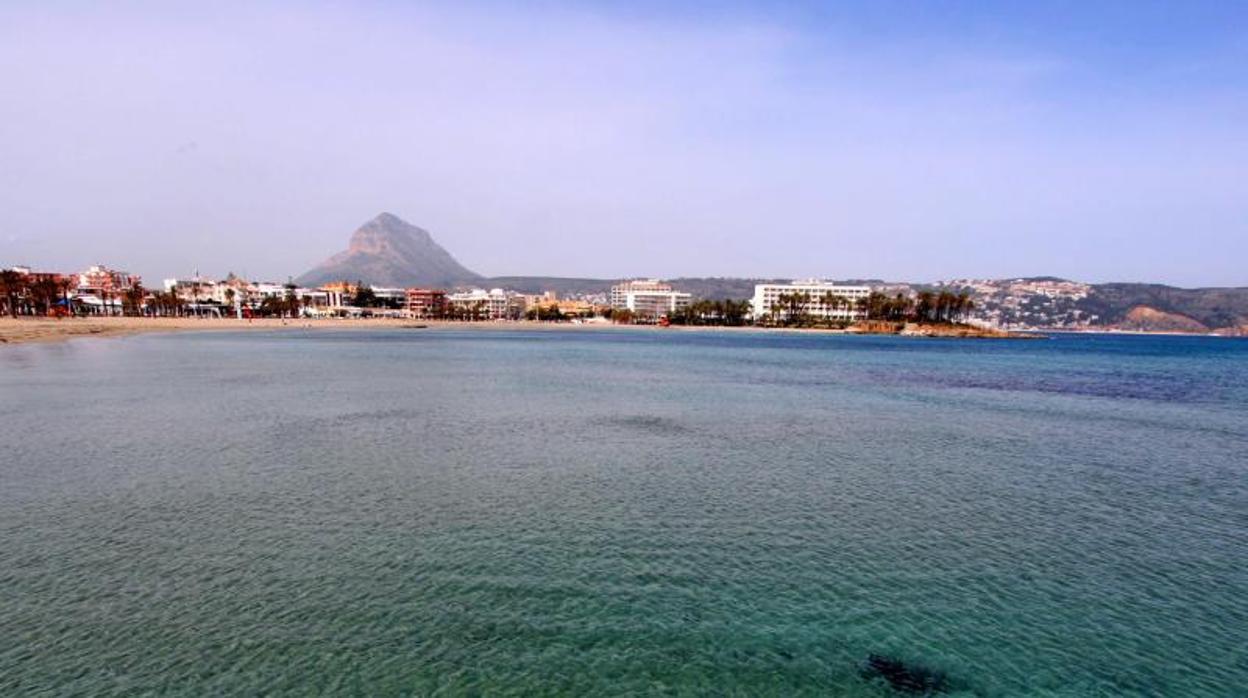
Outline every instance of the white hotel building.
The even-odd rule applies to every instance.
[[[616,310],[628,310],[638,316],[656,318],[676,311],[689,305],[691,301],[691,294],[672,290],[671,286],[656,279],[640,279],[620,283],[611,288],[610,297],[611,307]]]
[[[445,301],[449,306],[456,307],[471,311],[479,310],[483,315],[482,319],[504,319],[508,317],[511,306],[511,296],[502,289],[492,289],[488,291],[478,288],[474,288],[467,291],[446,294]]]
[[[765,318],[779,305],[779,297],[784,294],[805,293],[809,295],[811,301],[804,307],[804,312],[813,317],[822,319],[846,321],[854,321],[862,318],[864,314],[857,306],[857,301],[865,298],[871,294],[870,286],[858,286],[840,285],[812,279],[813,280],[795,281],[785,284],[756,284],[752,304],[753,315],[756,321]],[[829,293],[849,301],[848,306],[843,302],[824,303],[824,296]]]

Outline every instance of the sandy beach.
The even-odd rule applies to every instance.
[[[243,320],[228,318],[155,318],[135,317],[55,318],[0,317],[0,345],[53,342],[85,337],[113,337],[160,332],[284,330],[445,329],[499,330],[514,329],[543,330],[582,330],[659,329],[654,326],[616,325],[605,323],[545,323],[518,321],[452,322],[448,321],[378,318],[342,319],[307,319],[285,320],[274,318]],[[686,329],[725,329],[721,328],[681,328]]]
[[[62,341],[82,337],[112,337],[157,332],[273,330],[305,328],[351,328],[416,326],[415,321],[386,319],[367,319],[285,320],[270,318],[247,320],[212,318],[154,318],[132,317],[68,318],[16,318],[0,317],[0,344],[13,344]]]
[[[697,326],[620,325],[609,323],[562,323],[523,321],[493,321],[471,322],[382,318],[345,318],[285,320],[274,318],[243,320],[228,318],[146,318],[142,317],[50,318],[19,318],[1,317],[0,322],[0,345],[51,342],[87,337],[115,337],[154,332],[314,330],[417,329],[434,331],[452,330],[621,331],[700,332],[749,332],[827,334],[896,334],[861,328],[857,329]],[[922,331],[900,335],[916,337],[930,336],[960,338],[1034,338],[1035,335],[963,328],[921,328]]]

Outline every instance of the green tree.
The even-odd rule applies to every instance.
[[[915,319],[921,322],[926,320],[930,320],[935,311],[936,301],[936,296],[930,291],[925,290],[919,292],[916,297],[914,309]]]
[[[141,310],[145,293],[143,288],[137,283],[132,283],[132,285],[123,292],[123,315],[139,315]]]
[[[376,295],[372,288],[366,285],[361,282],[357,282],[357,289],[353,299],[353,304],[359,307],[376,307],[378,302]]]
[[[39,279],[29,286],[30,292],[37,306],[42,306],[42,315],[46,316],[50,314],[54,305],[60,296],[60,285],[53,279],[44,277]]]
[[[283,309],[283,314],[292,318],[299,316],[301,308],[301,302],[296,292],[297,288],[295,284],[289,280],[284,286]]]
[[[12,269],[0,270],[0,293],[4,294],[8,314],[16,319],[18,312],[18,298],[26,291],[26,280],[24,275]]]

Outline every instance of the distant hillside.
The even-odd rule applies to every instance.
[[[1063,329],[1116,329],[1136,331],[1196,332],[1219,331],[1223,334],[1237,334],[1248,326],[1248,288],[1215,288],[1185,289],[1155,284],[1127,283],[1090,284],[1053,277],[1037,277],[990,280],[957,280],[939,283],[938,289],[972,293],[975,306],[973,316],[978,320],[1004,326]]]
[[[482,279],[480,284],[528,293],[537,293],[553,291],[561,295],[607,293],[612,285],[619,283],[622,279],[606,279],[528,276],[507,276]],[[761,283],[786,283],[790,280],[717,277],[680,277],[664,280],[677,290],[687,292],[698,298],[713,299],[744,299],[752,297],[755,285]]]
[[[691,293],[694,297],[710,299],[734,299],[738,300],[750,298],[754,293],[754,285],[762,283],[788,283],[788,279],[782,280],[768,279],[719,277],[682,277],[667,280],[675,289]]]
[[[422,286],[448,287],[480,283],[483,277],[464,267],[432,238],[428,232],[410,224],[390,213],[382,213],[356,230],[350,239],[348,248],[298,277],[296,283],[306,286],[314,286],[337,281],[360,281],[376,286],[399,287]]]
[[[605,279],[537,276],[501,276],[483,279],[480,284],[494,288],[502,288],[528,294],[536,294],[552,291],[561,296],[570,295],[605,293],[618,281]]]
[[[1136,306],[1129,311],[1123,320],[1116,325],[1117,329],[1127,330],[1163,332],[1208,332],[1210,328],[1185,315],[1174,313],[1168,313],[1145,306]]]
[[[609,279],[533,276],[503,276],[482,279],[480,284],[527,293],[537,293],[553,291],[561,295],[608,293],[612,285],[619,283],[624,279]],[[698,298],[719,299],[723,298],[742,299],[752,296],[754,285],[765,280],[712,277],[682,277],[664,280],[678,290],[688,292]]]
[[[1170,316],[1184,316],[1197,324],[1212,329],[1235,327],[1248,323],[1248,288],[1211,288],[1185,289],[1156,284],[1130,283],[1093,284],[1090,294],[1076,305],[1084,311],[1099,316],[1098,324],[1116,326],[1130,322],[1134,329],[1149,329],[1148,313],[1137,313],[1134,318],[1128,316],[1134,310],[1141,307]],[[1176,319],[1153,316],[1160,325],[1173,325]],[[1161,332],[1169,327],[1155,327]],[[1145,327],[1137,327],[1142,321]]]

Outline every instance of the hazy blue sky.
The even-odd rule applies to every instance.
[[[339,249],[356,226],[384,209],[426,228],[468,267],[487,274],[828,276],[903,279],[1053,274],[1088,280],[1152,280],[1188,285],[1248,285],[1248,2],[985,2],[744,3],[229,3],[0,2],[0,263],[72,269],[97,261],[143,273],[149,281],[193,271],[285,279]]]

